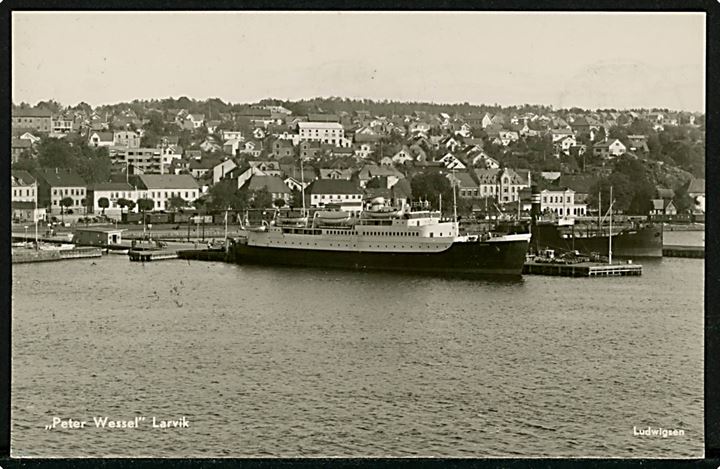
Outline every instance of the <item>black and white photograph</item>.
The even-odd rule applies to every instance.
[[[438,11],[77,11],[11,11],[10,189],[11,193],[11,457],[18,458],[649,458],[700,459],[705,456],[704,337],[706,170],[706,14],[702,12]]]

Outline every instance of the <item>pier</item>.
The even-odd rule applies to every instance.
[[[571,277],[607,277],[630,276],[638,276],[642,275],[642,266],[637,264],[611,264],[587,262],[570,264],[528,261],[524,265],[523,270],[523,274],[530,275],[541,275]]]
[[[694,258],[705,258],[705,250],[704,246],[693,246],[671,245],[667,245],[663,247],[663,256],[666,257]]]
[[[178,258],[187,260],[210,261],[216,261],[221,262],[227,260],[227,254],[224,249],[208,249],[196,250],[184,250],[178,251]]]
[[[13,251],[12,256],[12,264],[56,261],[76,259],[98,258],[102,256],[102,250],[98,248],[86,247],[66,250],[48,251],[41,250],[37,251],[33,250]]]

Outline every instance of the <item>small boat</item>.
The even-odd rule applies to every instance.
[[[315,213],[315,218],[321,223],[334,225],[339,224],[344,224],[350,221],[352,214],[348,212],[342,211],[319,211]]]
[[[276,219],[276,224],[285,226],[290,225],[303,225],[307,224],[308,220],[308,216],[298,212],[290,212],[280,215],[278,215]]]
[[[40,250],[47,251],[56,251],[71,250],[75,248],[75,244],[62,244],[40,243],[38,246]]]
[[[367,211],[363,213],[372,218],[393,218],[398,217],[401,213],[401,211],[396,209],[386,208],[388,209],[384,209],[373,211]]]

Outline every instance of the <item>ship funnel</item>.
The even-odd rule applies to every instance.
[[[532,223],[535,224],[537,220],[537,218],[540,214],[541,203],[541,195],[536,184],[531,187],[531,211]]]

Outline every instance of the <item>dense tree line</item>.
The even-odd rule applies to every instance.
[[[88,184],[108,181],[110,177],[111,164],[107,148],[96,148],[88,146],[82,138],[59,139],[47,138],[40,141],[37,146],[37,158],[24,155],[12,168],[17,169],[23,169],[31,172],[45,168],[60,168],[73,170]]]

